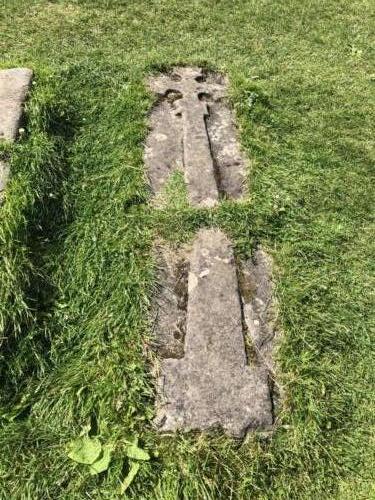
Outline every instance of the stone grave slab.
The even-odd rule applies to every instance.
[[[161,286],[158,296],[155,335],[161,359],[158,389],[156,425],[162,431],[222,429],[231,435],[241,437],[249,429],[267,429],[273,424],[273,405],[270,379],[273,375],[271,360],[274,331],[271,296],[272,286],[265,254],[256,255],[256,260],[237,266],[230,241],[224,233],[215,229],[204,229],[199,232],[190,251],[184,249],[179,253],[166,250],[158,253],[160,266],[159,279]],[[245,340],[253,345],[252,356],[247,355]]]
[[[150,129],[145,148],[145,160],[151,189],[156,196],[161,192],[172,172],[178,170],[183,172],[187,186],[190,203],[198,207],[210,207],[217,204],[221,195],[236,199],[241,198],[244,191],[245,163],[237,138],[237,134],[232,112],[226,100],[227,80],[219,74],[205,72],[200,68],[183,67],[174,69],[171,73],[157,76],[151,79],[149,83],[151,89],[157,96],[157,101],[151,114],[149,127]]]
[[[13,68],[15,69],[0,70],[0,141],[5,141],[12,142],[16,140],[22,121],[23,110],[23,106],[26,96],[31,84],[32,76],[32,70],[24,68]],[[0,160],[0,201],[9,176],[9,168],[6,162]]]

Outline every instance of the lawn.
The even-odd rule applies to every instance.
[[[0,11],[0,67],[32,67],[35,77],[26,112],[25,132],[16,146],[1,146],[0,154],[10,159],[12,175],[0,213],[0,323],[2,342],[0,350],[0,497],[6,499],[49,499],[118,498],[130,467],[129,443],[138,437],[139,446],[149,454],[123,496],[139,499],[366,499],[375,497],[374,392],[373,334],[374,330],[374,202],[373,165],[374,101],[373,4],[368,0],[192,0],[185,2],[177,0],[3,0]],[[253,433],[240,442],[217,433],[161,436],[153,428],[155,390],[148,310],[156,285],[152,246],[158,238],[184,243],[203,226],[219,226],[232,237],[238,256],[249,256],[258,242],[273,255],[281,341],[277,355],[278,381],[284,392],[273,434]],[[144,85],[148,74],[180,64],[199,65],[226,73],[230,81],[230,96],[241,132],[241,141],[249,161],[249,197],[242,203],[225,202],[215,210],[189,209],[178,186],[164,210],[152,208],[142,157],[148,114],[154,100]],[[96,475],[68,457],[69,443],[85,433],[113,449],[108,470]]]

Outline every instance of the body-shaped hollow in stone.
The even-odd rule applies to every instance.
[[[220,193],[238,199],[243,193],[245,164],[236,137],[236,130],[230,109],[225,101],[226,83],[222,76],[204,72],[198,68],[177,68],[170,74],[160,75],[150,80],[150,88],[160,97],[150,117],[150,132],[146,143],[145,158],[151,188],[156,195],[161,191],[173,170],[183,170],[187,184],[190,203],[195,206],[210,207],[218,202]]]
[[[255,275],[251,285],[254,289],[252,298],[247,298],[242,295],[232,248],[229,240],[220,230],[201,230],[196,238],[188,260],[187,299],[185,318],[184,338],[179,348],[174,333],[181,315],[168,308],[168,303],[176,304],[171,288],[163,297],[161,314],[158,321],[160,326],[167,329],[160,336],[163,346],[157,408],[157,424],[162,431],[222,428],[231,435],[242,436],[248,428],[267,428],[273,423],[271,390],[269,383],[270,370],[266,358],[261,354],[272,339],[261,338],[266,330],[262,326],[255,346],[257,361],[250,364],[246,354],[244,337],[246,328],[243,306],[247,300],[249,309],[260,300],[259,289],[265,302],[261,312],[265,319],[268,306],[266,298],[270,291],[258,286],[259,278]],[[252,322],[264,321],[258,316],[259,309],[253,309]],[[170,288],[171,279],[165,281]],[[173,313],[176,319],[174,328]]]

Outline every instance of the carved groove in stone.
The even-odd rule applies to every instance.
[[[31,83],[32,75],[32,71],[24,68],[15,68],[7,70],[0,70],[0,141],[7,141],[12,142],[16,140],[22,119],[23,107],[24,102]],[[9,168],[6,162],[0,160],[0,202],[9,176]]]
[[[145,149],[145,161],[152,190],[157,195],[163,188],[173,170],[183,170],[191,204],[195,206],[208,207],[216,205],[221,194],[234,198],[240,198],[243,193],[245,163],[236,138],[236,130],[231,111],[225,101],[226,81],[222,76],[211,73],[204,73],[200,68],[175,68],[171,74],[161,75],[150,80],[150,88],[159,98],[150,118],[150,130]]]
[[[162,358],[158,383],[158,392],[156,425],[163,431],[221,428],[231,435],[241,437],[248,429],[269,428],[273,422],[272,389],[269,382],[273,371],[271,356],[274,331],[271,295],[272,287],[266,255],[260,251],[255,254],[255,262],[244,263],[237,269],[231,244],[227,237],[219,230],[207,229],[199,232],[189,253],[185,250],[173,254],[167,275],[159,274],[161,285],[160,299],[168,318],[162,314],[156,318],[156,338],[162,347],[159,351]],[[182,317],[176,305],[179,301],[173,283],[178,265],[184,267],[185,277],[188,268],[188,280],[183,280],[182,285],[189,289],[184,292],[179,290],[179,295],[185,297]],[[181,320],[186,321],[182,344],[177,347],[173,336],[174,326]],[[252,344],[254,355],[247,359],[245,347],[245,335]],[[168,261],[169,253],[164,251],[164,262]]]
[[[188,270],[189,264],[185,256],[182,251],[176,252],[167,247],[159,246],[156,251],[157,257],[159,290],[155,300],[153,311],[153,322],[155,326],[154,337],[156,346],[160,355],[166,358],[181,358],[184,354],[184,343],[186,323],[187,295],[187,290]]]

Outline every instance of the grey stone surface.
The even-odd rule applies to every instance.
[[[21,123],[23,109],[23,105],[26,95],[31,83],[32,73],[31,69],[21,68],[16,68],[7,70],[0,70],[0,140],[14,141],[17,137],[19,128]]]
[[[219,186],[222,193],[230,198],[238,199],[242,196],[244,188],[244,174],[245,170],[243,157],[239,147],[239,144],[236,138],[236,130],[231,111],[224,101],[217,101],[215,104],[210,106],[210,113],[207,119],[207,129],[210,140],[213,156],[215,158],[216,166],[219,178]]]
[[[150,118],[150,132],[147,139],[145,151],[145,161],[152,190],[156,195],[162,190],[171,172],[176,169],[184,172],[191,204],[195,206],[210,207],[218,203],[220,194],[235,198],[242,197],[244,186],[245,163],[238,144],[232,113],[225,100],[227,84],[223,77],[216,74],[203,72],[200,68],[188,68],[175,68],[172,73],[158,76],[150,80],[150,87],[159,98]]]
[[[187,291],[188,268],[189,264],[183,251],[177,251],[164,246],[159,246],[156,250],[159,286],[155,298],[152,314],[155,327],[154,334],[155,344],[160,355],[166,358],[179,358],[183,357],[184,351],[184,343],[186,323]]]
[[[145,160],[148,170],[149,181],[153,191],[155,194],[160,193],[173,170],[178,170],[183,171],[182,129],[180,123],[180,119],[173,111],[174,101],[175,95],[169,93],[169,98],[160,100],[158,104],[155,106],[150,118],[150,131],[145,149]]]
[[[0,198],[3,191],[4,191],[9,177],[9,167],[7,163],[3,161],[0,160]]]
[[[240,269],[240,283],[245,325],[257,358],[267,367],[271,375],[274,376],[273,350],[277,333],[276,326],[276,315],[277,313],[273,297],[272,264],[270,257],[260,248],[256,250],[253,258],[241,264]]]
[[[30,86],[32,77],[32,71],[24,68],[16,68],[7,70],[0,70],[0,141],[6,141],[13,142],[17,137],[22,118],[23,108],[23,104]],[[9,169],[8,164],[0,159],[0,202],[2,201],[5,189],[9,176]]]
[[[161,431],[190,430],[197,429],[202,430],[219,427],[234,436],[242,436],[247,429],[266,428],[272,424],[272,403],[268,379],[268,368],[262,363],[254,363],[249,367],[245,349],[243,312],[235,262],[231,245],[228,239],[221,231],[204,229],[199,232],[189,258],[188,293],[184,355],[181,359],[173,359],[167,355],[161,362],[160,375],[158,383],[158,395],[156,423]]]

